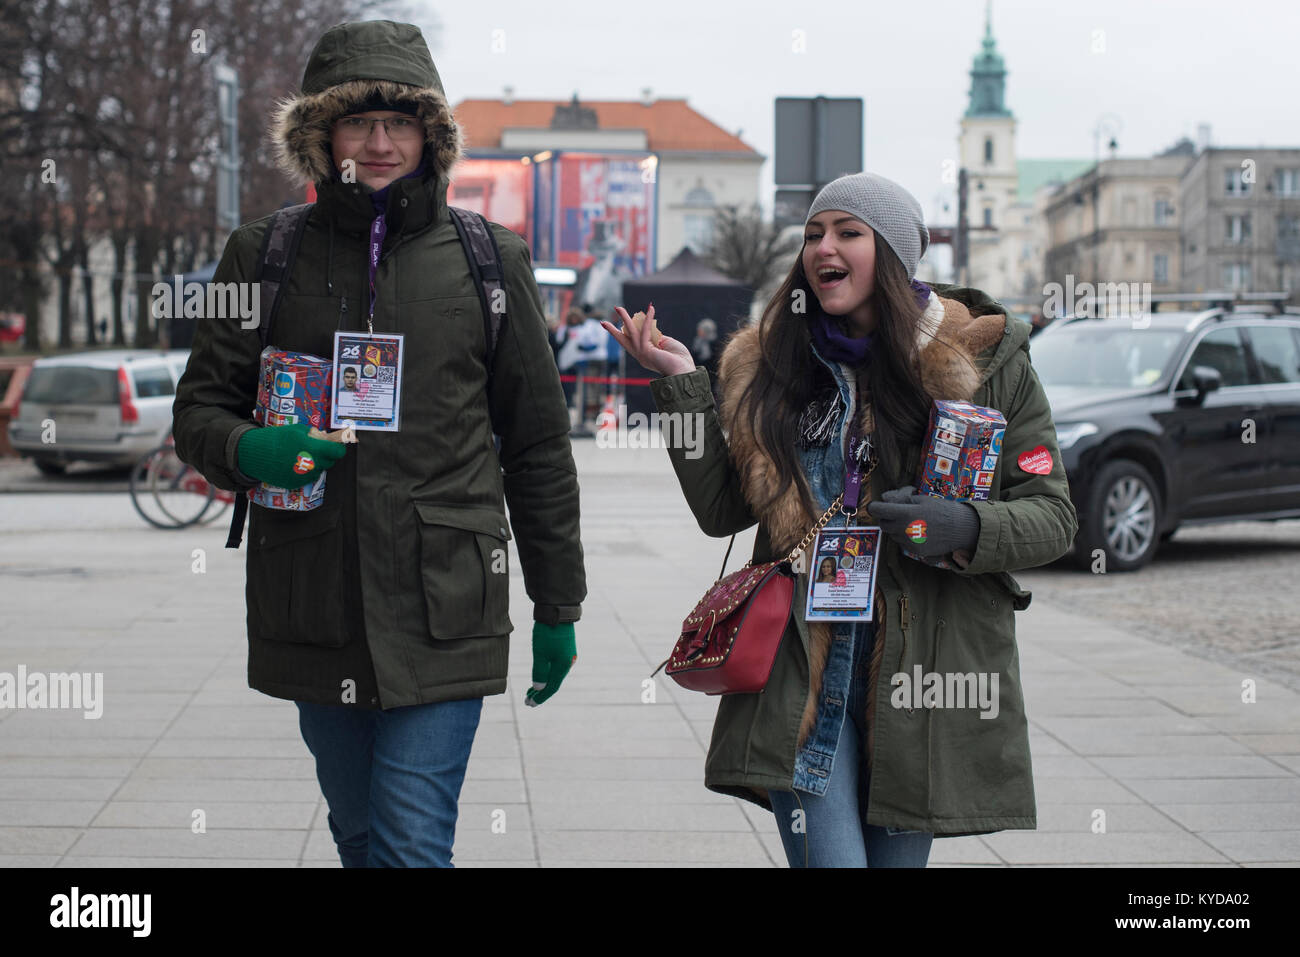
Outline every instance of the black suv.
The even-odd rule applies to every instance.
[[[1080,567],[1094,568],[1097,548],[1105,552],[1104,570],[1134,570],[1146,564],[1179,526],[1229,521],[1300,519],[1300,311],[1248,311],[1222,307],[1196,312],[1157,312],[1134,318],[1066,318],[1053,323],[1031,339],[1032,364],[1048,396],[1080,526],[1073,554]]]

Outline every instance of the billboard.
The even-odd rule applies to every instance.
[[[516,158],[463,159],[453,170],[447,197],[448,205],[469,209],[511,230],[527,241],[532,233],[532,168]]]
[[[652,153],[597,153],[560,151],[535,164],[535,232],[532,247],[534,261],[574,267],[579,272],[571,301],[579,305],[590,303],[602,317],[608,317],[615,306],[621,304],[622,282],[654,271],[656,191],[655,177],[645,174]]]

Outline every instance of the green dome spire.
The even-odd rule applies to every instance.
[[[1004,106],[1004,92],[1006,72],[1003,58],[997,51],[991,25],[991,0],[989,0],[986,12],[986,28],[981,51],[975,56],[970,74],[971,78],[970,101],[965,116],[970,117],[1010,117],[1012,113]]]

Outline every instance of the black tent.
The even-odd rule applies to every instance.
[[[690,348],[695,338],[698,323],[707,317],[717,325],[716,351],[748,316],[754,292],[747,283],[728,278],[711,267],[686,247],[660,272],[623,283],[622,302],[629,312],[646,311],[651,301],[655,305],[657,325],[663,333],[680,341]],[[627,386],[628,412],[653,412],[654,405],[648,386]],[[656,374],[649,372],[628,355],[626,362],[627,378],[654,378]]]

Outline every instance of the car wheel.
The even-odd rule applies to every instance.
[[[47,459],[34,459],[35,467],[43,474],[49,476],[60,476],[65,474],[67,468],[67,464]]]
[[[1151,561],[1162,540],[1158,534],[1162,505],[1155,481],[1142,465],[1128,459],[1117,459],[1106,464],[1097,474],[1089,496],[1086,517],[1082,518],[1076,545],[1075,559],[1081,567],[1091,570],[1095,551],[1101,548],[1105,555],[1105,570],[1110,571],[1130,571],[1139,569]]]

